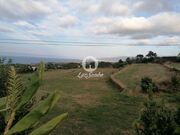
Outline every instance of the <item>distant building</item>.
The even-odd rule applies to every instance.
[[[37,67],[33,66],[32,65],[32,70],[35,71],[37,70]]]
[[[35,71],[37,70],[37,67],[29,65],[28,68],[29,70],[34,72]]]

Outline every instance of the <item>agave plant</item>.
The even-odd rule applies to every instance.
[[[15,122],[15,117],[18,111],[26,105],[31,102],[31,101],[35,95],[41,83],[45,66],[44,65],[42,61],[38,69],[37,73],[33,75],[33,76],[30,83],[27,88],[24,88],[21,81],[21,78],[17,75],[14,67],[10,67],[9,71],[8,71],[7,92],[8,96],[1,98],[0,99],[0,113],[4,120],[5,126],[2,134],[5,135],[19,134],[30,129],[29,133],[27,134],[32,135],[46,135],[50,133],[67,115],[67,113],[59,114],[61,115],[57,116],[46,123],[35,129],[33,128],[39,124],[39,120],[49,112],[54,106],[59,99],[59,93],[56,91],[52,93],[44,100],[34,107],[23,117],[19,120],[20,121]]]

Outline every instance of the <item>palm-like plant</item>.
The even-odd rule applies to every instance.
[[[6,109],[5,107],[6,113],[6,122],[7,124],[5,129],[4,134],[7,134],[9,130],[13,123],[13,121],[15,117],[16,111],[16,107],[18,104],[20,100],[21,96],[22,95],[24,90],[19,76],[17,75],[15,70],[14,67],[10,67],[9,71],[8,72],[7,90],[8,97],[7,95],[6,99]]]
[[[50,133],[58,124],[63,118],[67,116],[67,113],[61,114],[58,116],[49,121],[45,124],[34,130],[34,126],[38,124],[39,120],[50,111],[59,99],[59,93],[56,91],[49,95],[46,99],[42,101],[36,106],[28,113],[17,122],[15,124],[15,118],[16,114],[19,110],[30,102],[36,93],[39,87],[42,80],[42,78],[44,70],[44,65],[42,61],[40,65],[39,64],[38,74],[34,74],[34,75],[27,89],[24,88],[21,82],[21,81],[20,77],[16,74],[14,67],[10,67],[8,74],[7,88],[7,92],[8,94],[6,97],[0,98],[0,112],[1,114],[4,118],[5,122],[5,126],[4,130],[2,134],[5,135],[10,135],[24,132],[25,131],[31,129],[29,134],[32,135],[45,135]]]

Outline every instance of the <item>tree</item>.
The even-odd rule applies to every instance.
[[[121,59],[119,59],[118,63],[122,64],[123,62],[123,60]]]
[[[157,56],[157,54],[151,51],[150,50],[146,56],[148,58],[147,61],[150,62],[154,62],[156,60]]]
[[[160,104],[154,101],[152,97],[149,97],[148,101],[145,104],[144,102],[144,107],[141,112],[140,115],[140,117],[135,121],[134,125],[135,131],[137,135],[173,135],[174,132],[176,127],[175,128],[175,123],[173,114],[170,109],[165,106],[164,104]]]
[[[156,58],[157,56],[157,54],[152,51],[149,51],[147,55],[145,55],[149,58]]]
[[[144,56],[145,55],[139,54],[135,57],[138,58],[142,59]]]
[[[138,54],[136,57],[136,62],[138,63],[142,63],[143,61],[144,56],[142,54]]]
[[[38,128],[34,128],[39,122],[40,118],[44,116],[52,109],[59,98],[59,93],[56,91],[52,93],[44,100],[34,107],[24,116],[18,121],[15,120],[18,111],[23,107],[28,104],[32,100],[36,93],[41,83],[44,70],[44,65],[42,62],[39,67],[38,71],[32,78],[28,88],[24,89],[26,88],[22,85],[21,79],[16,73],[14,67],[10,67],[9,71],[8,71],[7,92],[8,96],[1,98],[0,99],[0,115],[4,121],[0,121],[2,126],[1,130],[1,134],[6,135],[19,134],[25,132],[23,131],[27,131],[29,135],[42,135],[49,134],[58,124],[63,118],[67,116],[67,113],[60,114],[60,115],[54,118]]]
[[[177,56],[177,62],[180,62],[180,52]]]
[[[132,61],[130,57],[127,57],[126,59],[126,63],[131,64],[132,64]]]

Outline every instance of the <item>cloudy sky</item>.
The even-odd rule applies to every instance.
[[[147,51],[152,50],[156,52],[160,55],[177,55],[180,51],[180,4],[179,0],[0,0],[0,55],[36,56],[53,57],[82,58],[89,55],[97,57],[133,56],[139,53],[145,54]]]

